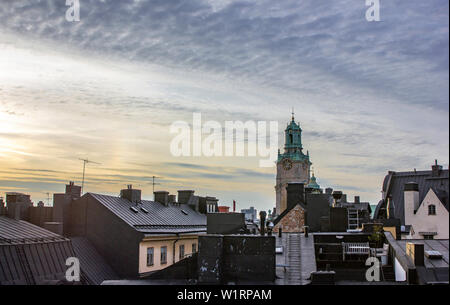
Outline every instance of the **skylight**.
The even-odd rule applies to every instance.
[[[138,210],[134,207],[130,207],[130,211],[131,210],[136,213],[138,213]]]
[[[427,250],[426,249],[425,254],[429,259],[442,259],[442,255],[439,251],[433,250]]]
[[[185,210],[181,210],[181,211],[183,214],[188,215],[188,214]]]
[[[148,210],[142,207],[140,209],[145,213],[149,213]]]

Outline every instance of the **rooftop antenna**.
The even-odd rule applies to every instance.
[[[100,164],[100,163],[88,160],[87,158],[85,159],[83,159],[79,158],[79,160],[83,161],[83,174],[82,179],[81,194],[83,194],[84,187],[85,171],[86,164],[89,163]]]
[[[156,183],[155,180],[157,177],[158,179],[163,177],[152,176],[152,181],[153,193],[155,190],[155,185],[160,185],[160,183]]]
[[[47,195],[47,206],[50,206],[49,202],[50,200],[50,193],[48,192],[42,192],[42,193]]]

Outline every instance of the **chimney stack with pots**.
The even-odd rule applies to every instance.
[[[129,185],[127,185],[127,189],[122,189],[120,193],[120,197],[124,199],[126,199],[133,203],[137,205],[137,204],[141,203],[141,190],[135,189],[133,189],[131,184]]]
[[[169,192],[165,191],[155,191],[154,194],[154,200],[159,203],[165,206],[168,206],[169,200]]]

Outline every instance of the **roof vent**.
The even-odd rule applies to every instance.
[[[145,214],[146,212],[146,214],[150,212],[146,209],[142,207],[140,208]]]
[[[185,210],[181,210],[181,211],[184,215],[188,215],[188,214]]]
[[[130,207],[130,211],[131,210],[136,213],[138,213],[138,210],[134,207]]]

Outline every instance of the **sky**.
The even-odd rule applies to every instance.
[[[69,180],[81,184],[83,157],[98,162],[86,165],[85,191],[117,195],[128,183],[142,190],[144,199],[152,199],[152,176],[157,176],[155,190],[194,189],[198,195],[217,196],[219,204],[231,206],[236,199],[238,209],[254,206],[258,209],[271,210],[275,204],[275,167],[260,168],[258,157],[174,157],[170,151],[170,124],[180,120],[192,123],[193,113],[201,113],[203,120],[228,121],[278,121],[279,147],[283,146],[283,129],[290,120],[292,106],[303,131],[302,138],[304,149],[308,150],[318,182],[321,186],[341,190],[349,196],[360,195],[362,201],[378,202],[383,179],[388,170],[429,170],[435,159],[447,169],[449,165],[449,2],[445,0],[380,0],[380,22],[368,22],[365,17],[367,7],[364,0],[282,0],[278,1],[182,0],[80,0],[80,22],[67,22],[65,0],[2,0],[0,4],[0,194],[13,191],[30,193],[33,201],[47,201],[47,194],[64,192],[64,186]]]

